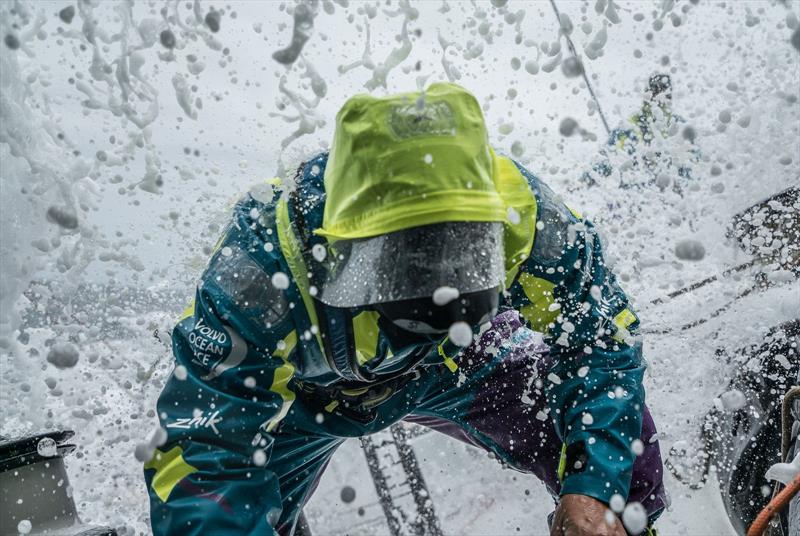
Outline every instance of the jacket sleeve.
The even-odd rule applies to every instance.
[[[297,341],[285,295],[271,283],[271,276],[280,268],[263,257],[263,243],[259,254],[235,218],[213,256],[197,288],[195,300],[173,330],[173,351],[176,365],[159,398],[157,408],[162,429],[166,432],[165,440],[144,467],[151,507],[151,522],[154,535],[246,534],[255,535],[272,534],[281,513],[281,499],[278,478],[270,466],[270,453],[274,442],[271,434],[286,414],[294,399],[290,381],[294,373],[292,357]]]
[[[572,211],[544,184],[526,170],[522,169],[537,198],[536,233],[532,252],[510,290],[512,302],[533,329],[542,332],[550,346],[554,364],[545,382],[550,413],[564,446],[560,471],[562,482],[561,494],[575,493],[588,495],[607,503],[615,493],[627,499],[636,449],[632,442],[640,436],[644,403],[643,377],[645,366],[641,357],[641,346],[634,333],[639,322],[603,257],[601,241],[593,225]]]

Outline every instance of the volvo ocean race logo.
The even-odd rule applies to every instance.
[[[221,325],[220,329],[216,329],[206,324],[202,317],[198,317],[193,329],[189,332],[188,337],[194,356],[192,361],[210,372],[206,375],[201,377],[202,380],[209,380],[218,376],[227,370],[237,366],[244,360],[247,354],[247,343],[229,326]]]

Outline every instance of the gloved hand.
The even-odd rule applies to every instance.
[[[620,520],[609,509],[607,505],[591,497],[577,494],[567,494],[562,496],[556,509],[551,528],[550,536],[626,536],[626,532]]]

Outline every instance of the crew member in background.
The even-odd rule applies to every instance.
[[[641,110],[629,118],[630,128],[615,128],[609,137],[606,148],[602,148],[590,171],[584,172],[581,178],[582,187],[608,182],[614,174],[615,164],[619,175],[613,179],[620,188],[640,188],[647,185],[655,184],[662,190],[670,188],[681,196],[692,178],[690,164],[699,162],[699,149],[695,144],[695,132],[683,118],[673,112],[672,80],[669,74],[656,74],[650,77]],[[671,139],[680,141],[671,144],[668,151],[664,144]]]
[[[292,534],[300,513],[336,448],[347,438],[371,434],[401,420],[420,423],[491,452],[510,467],[539,477],[557,502],[550,533],[558,535],[625,535],[619,512],[629,502],[628,532],[644,534],[666,505],[659,448],[642,385],[644,369],[636,315],[603,259],[601,243],[591,223],[569,208],[534,174],[490,148],[480,106],[472,95],[454,84],[434,84],[425,91],[384,97],[354,96],[338,112],[332,150],[302,164],[290,188],[257,187],[240,201],[198,285],[195,299],[172,332],[176,368],[158,400],[158,414],[168,437],[145,467],[154,534]]]

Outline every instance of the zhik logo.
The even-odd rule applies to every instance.
[[[189,429],[193,428],[197,429],[202,428],[211,428],[217,436],[219,432],[215,425],[224,420],[219,416],[219,411],[216,411],[208,416],[204,416],[204,412],[201,412],[197,415],[191,418],[179,418],[174,422],[166,425],[167,428]]]

